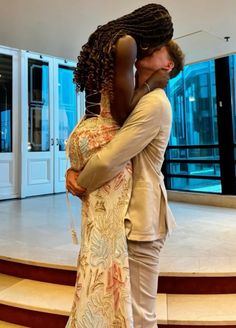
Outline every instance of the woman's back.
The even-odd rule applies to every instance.
[[[79,122],[71,134],[68,141],[68,148],[67,148],[71,166],[72,170],[81,171],[93,154],[94,154],[112,139],[119,128],[119,127],[112,117],[110,111],[110,105],[108,97],[106,94],[102,93],[101,98],[101,102],[100,104],[101,108],[100,115],[96,115],[92,117],[88,118],[84,117],[81,122]]]

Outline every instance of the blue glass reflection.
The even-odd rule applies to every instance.
[[[58,86],[59,102],[59,151],[65,151],[65,143],[74,126],[76,125],[76,120],[77,116],[76,109],[76,96],[75,85],[73,82],[73,68],[68,67],[60,65],[59,68],[59,74],[58,78],[59,82]]]
[[[221,193],[220,170],[220,164],[212,161],[219,161],[218,136],[215,76],[215,69],[213,60],[186,66],[181,74],[170,81],[167,89],[167,93],[171,103],[173,112],[173,119],[172,130],[169,144],[172,148],[167,150],[167,183],[169,189]],[[206,177],[203,180],[202,176]]]

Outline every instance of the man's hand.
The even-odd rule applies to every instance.
[[[167,85],[170,78],[169,73],[167,70],[163,69],[160,69],[156,71],[147,79],[149,80],[145,81],[149,84],[151,90],[153,90],[156,88],[160,88],[164,89]]]
[[[79,172],[75,171],[71,168],[66,171],[66,187],[67,189],[72,195],[80,197],[86,192],[86,189],[85,189],[81,187],[77,184],[77,179],[79,175]]]

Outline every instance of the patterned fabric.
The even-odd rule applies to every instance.
[[[121,173],[109,182],[97,190],[85,196],[82,201],[81,242],[74,299],[71,313],[66,328],[133,328],[128,256],[124,220],[131,194],[132,180],[132,170],[130,161]],[[110,115],[109,104],[106,97],[102,96],[101,103],[101,115],[83,121],[74,129],[69,140],[69,155],[72,169],[81,170],[92,155],[112,139],[119,128]]]

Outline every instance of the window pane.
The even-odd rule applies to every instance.
[[[173,119],[171,135],[170,140],[170,144],[173,145],[182,145],[186,144],[185,120],[184,101],[184,86],[183,73],[181,73],[175,78],[170,80],[168,86],[167,92],[172,106],[173,114]]]
[[[187,163],[174,163],[169,166],[168,170],[168,174],[178,174],[185,175],[204,176],[213,176],[220,177],[220,165],[218,164],[205,164]]]
[[[73,69],[65,66],[59,65],[59,74],[58,78],[59,84],[58,83],[59,105],[59,150],[64,152],[65,148],[65,142],[72,130],[76,123],[77,114],[76,105],[76,96],[75,85],[73,82]]]
[[[49,151],[50,146],[49,113],[49,80],[48,63],[39,60],[29,59],[28,64],[28,98],[29,106],[28,139],[28,151]]]
[[[204,192],[211,193],[209,192],[216,193],[220,193],[222,192],[221,185],[220,181],[218,180],[196,179],[186,178],[172,178],[170,179],[171,183],[171,189],[186,191],[200,192]]]
[[[234,143],[236,147],[236,54],[229,57],[230,67],[230,72],[231,88],[231,92],[232,98],[231,96],[232,102],[232,113],[233,127],[233,131]],[[235,170],[235,176],[236,174],[236,148],[235,146],[234,148],[234,152]]]
[[[168,185],[171,189],[216,192],[221,192],[221,185],[220,180],[212,180],[199,178],[205,176],[220,177],[220,167],[219,163],[211,163],[212,160],[219,160],[219,151],[218,147],[206,148],[197,146],[218,146],[218,132],[217,117],[216,98],[215,71],[214,60],[205,62],[189,65],[184,68],[183,72],[169,82],[167,93],[172,106],[173,116],[172,130],[171,132],[170,145],[166,153],[167,165],[166,170],[168,174]],[[201,161],[209,161],[209,163],[188,163],[188,160]],[[186,178],[170,177],[174,174],[186,175]],[[200,177],[192,179],[191,175]],[[181,146],[175,148],[170,146]]]
[[[235,145],[236,143],[236,55],[232,55],[231,57],[230,55],[230,69],[231,85],[232,103],[232,108],[233,122],[234,140]]]
[[[12,152],[12,94],[12,56],[0,54],[0,152]]]
[[[215,77],[214,62],[211,61],[186,66],[182,74],[169,81],[168,92],[173,109],[173,123],[170,144],[173,145],[181,145],[186,144],[190,145],[199,144],[218,144],[218,138],[217,116],[216,107],[216,100]]]
[[[198,160],[196,159],[205,160],[219,160],[219,149],[217,148],[199,148],[195,147],[197,148],[184,148],[172,149],[168,149],[168,151],[166,157],[168,159],[176,160],[181,159],[190,159]]]

